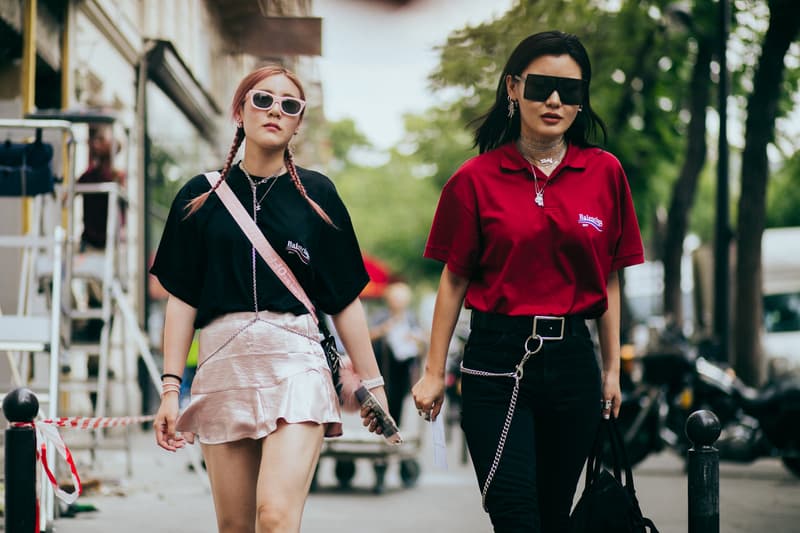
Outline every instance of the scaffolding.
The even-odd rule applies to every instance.
[[[122,386],[121,409],[127,415],[135,414],[137,393],[135,381],[137,357],[145,363],[151,383],[160,390],[160,378],[148,338],[139,325],[136,311],[129,298],[135,281],[125,274],[125,261],[134,245],[122,237],[121,211],[126,204],[126,195],[120,183],[76,183],[76,141],[98,117],[84,117],[79,121],[44,119],[0,119],[0,131],[8,132],[7,153],[0,151],[0,195],[19,197],[28,202],[30,223],[23,235],[0,235],[0,250],[17,249],[21,251],[19,283],[16,309],[13,314],[0,313],[0,352],[6,351],[12,387],[24,386],[33,389],[40,401],[40,415],[49,418],[65,416],[64,408],[69,407],[73,416],[108,417],[113,384]],[[79,225],[76,216],[82,197],[104,195],[106,199],[105,247],[92,254],[80,251]],[[46,172],[37,172],[25,158],[33,143],[44,144],[44,132],[60,135],[60,152],[50,149]],[[93,464],[98,450],[105,448],[120,448],[119,443],[105,438],[104,430],[98,428],[87,443],[71,448],[88,448]],[[41,529],[55,517],[54,495],[48,483],[42,483]],[[99,297],[93,306],[80,305],[76,295],[81,284],[98,286]],[[126,456],[126,473],[132,474],[132,446],[130,426],[125,426],[122,447]],[[97,338],[78,338],[76,325],[82,321],[100,324]],[[60,153],[63,160],[61,184],[56,184],[51,168],[53,153]],[[34,132],[35,141],[10,143],[11,132]],[[89,374],[87,362],[96,361],[96,377]],[[54,465],[53,449],[48,447],[48,460]],[[111,360],[118,360],[118,367],[112,370]],[[15,158],[21,150],[23,159]]]

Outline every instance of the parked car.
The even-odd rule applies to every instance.
[[[764,355],[767,362],[768,376],[773,379],[784,374],[800,374],[800,227],[783,227],[764,230],[762,241],[763,295],[763,310],[764,316],[763,343]]]

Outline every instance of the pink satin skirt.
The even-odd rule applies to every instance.
[[[260,439],[276,430],[279,419],[289,423],[313,422],[324,425],[326,437],[341,436],[342,429],[339,405],[328,365],[319,341],[319,330],[310,315],[296,316],[290,313],[277,313],[263,311],[259,313],[261,320],[253,321],[256,313],[244,312],[227,314],[215,320],[199,332],[198,368],[192,385],[190,404],[178,418],[177,429],[191,442],[197,437],[202,444],[218,444],[247,438]]]

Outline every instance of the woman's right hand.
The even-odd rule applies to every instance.
[[[154,426],[157,444],[165,450],[174,452],[183,447],[186,442],[183,436],[176,433],[176,422],[179,411],[179,395],[177,391],[167,391],[162,396],[161,403],[154,421]]]
[[[416,406],[422,416],[429,414],[431,420],[435,420],[438,416],[442,408],[445,391],[445,387],[444,376],[432,373],[426,370],[419,381],[412,387],[412,395]]]

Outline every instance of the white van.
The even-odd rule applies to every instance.
[[[763,298],[764,317],[763,345],[769,378],[790,372],[800,374],[800,227],[786,227],[782,228],[771,228],[764,231],[762,238]]]

